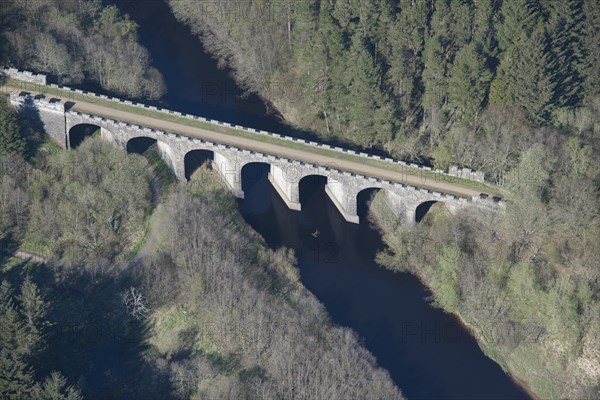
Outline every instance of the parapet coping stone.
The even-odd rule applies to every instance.
[[[257,129],[255,128],[244,127],[239,125],[188,114],[144,104],[122,99],[71,88],[67,86],[52,84],[46,86],[61,90],[73,91],[85,95],[97,97],[106,100],[120,103],[136,107],[148,109],[193,120],[198,120],[217,125],[229,127],[233,129],[255,133],[289,141],[299,142],[301,139]],[[313,141],[302,140],[304,144],[311,146],[359,156],[360,157],[378,160],[422,170],[429,171],[449,176],[454,176],[445,171],[425,166],[394,159],[343,148]],[[31,71],[19,71],[13,68],[3,68],[4,71],[10,71],[14,73],[21,73],[28,76],[36,76]]]
[[[205,118],[159,108],[129,101],[96,94],[53,84],[46,85],[57,89],[75,91],[75,92],[120,102],[137,107],[147,108],[165,113],[174,114],[190,119],[201,119],[214,124],[218,124],[241,130],[250,131],[254,130],[256,133],[268,135],[286,140],[300,141],[301,139],[281,135],[260,130],[253,128],[249,128],[220,121],[215,121]],[[447,175],[452,176],[440,170],[434,170],[430,167],[415,164],[389,158],[384,158],[379,156],[342,148],[338,146],[332,146],[311,141],[301,140],[306,144],[312,146],[321,147],[337,151],[385,161],[402,165],[408,165],[415,168]],[[112,124],[116,124],[121,127],[130,126],[135,129],[146,129],[140,126],[110,119],[105,119]],[[51,102],[44,98],[35,98],[34,102],[46,103],[59,110],[62,101],[56,102]],[[163,135],[171,134],[180,139],[188,136],[184,136],[174,133],[168,133],[158,130],[156,134]],[[418,189],[423,193],[431,193],[436,196],[441,197],[445,194],[438,192],[431,192],[425,189]],[[104,118],[85,114],[78,112],[74,112],[78,115],[87,115],[96,121],[105,120]],[[461,202],[468,201],[464,198],[450,195],[445,195],[447,198],[457,199]],[[361,177],[361,175],[354,174],[344,171],[340,172],[346,176],[354,176]],[[384,184],[390,184],[390,181],[373,178],[376,182],[380,182]],[[501,200],[493,203],[501,206],[505,206],[505,202]],[[230,148],[230,146],[216,145],[219,149]],[[406,185],[409,190],[416,190],[414,186]],[[18,97],[25,97],[29,95],[21,93]],[[493,201],[490,199],[485,199],[484,202]],[[369,181],[374,182],[370,177]]]

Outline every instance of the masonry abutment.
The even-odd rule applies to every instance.
[[[354,200],[354,205],[352,208],[351,198],[344,194],[339,191],[340,185],[338,181],[336,185],[332,185],[328,182],[325,186],[325,192],[341,214],[344,217],[346,221],[354,223],[359,223],[359,217],[356,212],[356,203]]]
[[[299,180],[287,171],[283,165],[271,165],[271,170],[269,173],[268,178],[272,185],[279,195],[290,209],[300,211],[301,207],[299,196]]]
[[[241,172],[242,166],[239,158],[229,158],[219,153],[215,152],[214,155],[214,161],[213,165],[219,173],[235,197],[242,199],[244,198],[244,193],[242,189],[242,183]]]

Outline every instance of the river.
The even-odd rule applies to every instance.
[[[395,274],[378,266],[374,261],[375,253],[382,248],[382,241],[377,231],[364,222],[358,225],[347,223],[324,193],[324,180],[307,178],[301,184],[302,212],[289,210],[267,180],[268,166],[257,164],[243,170],[244,200],[239,202],[241,211],[247,221],[274,249],[282,246],[293,247],[297,253],[302,282],[325,306],[335,323],[352,328],[360,335],[367,349],[375,355],[379,364],[390,372],[392,378],[408,398],[433,399],[505,399],[528,398],[527,394],[507,376],[497,364],[483,354],[476,342],[460,325],[455,318],[431,306],[428,299],[432,295],[415,277],[403,273]],[[138,1],[111,0],[104,3],[116,4],[139,24],[140,42],[149,50],[154,64],[164,76],[168,91],[163,101],[172,109],[247,126],[286,133],[290,132],[257,96],[240,98],[238,89],[227,71],[218,69],[217,64],[204,50],[200,40],[193,36],[188,28],[176,20],[165,3],[156,0]]]

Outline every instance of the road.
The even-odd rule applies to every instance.
[[[142,115],[101,105],[96,103],[77,100],[71,110],[150,128],[183,135],[263,153],[299,161],[326,166],[333,166],[337,169],[377,178],[398,182],[418,187],[468,198],[480,194],[480,190],[454,183],[438,181],[428,178],[425,182],[423,177],[409,174],[348,160],[341,159],[321,154],[312,153],[275,144],[257,141],[252,139],[190,126],[149,116]],[[5,92],[14,91],[20,91],[20,89],[8,86],[2,88]],[[49,95],[53,98],[60,98],[63,102],[74,101],[65,97]]]

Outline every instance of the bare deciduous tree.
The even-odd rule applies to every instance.
[[[146,300],[142,293],[138,289],[134,287],[130,287],[121,293],[122,301],[127,310],[127,312],[132,318],[140,320],[145,318],[149,311]]]

